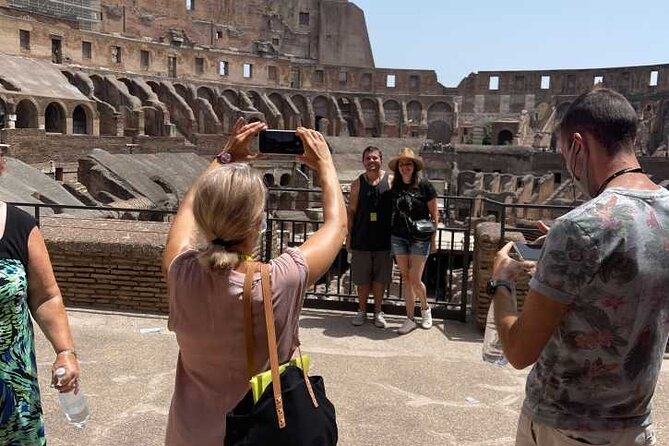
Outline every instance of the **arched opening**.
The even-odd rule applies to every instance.
[[[324,96],[319,96],[314,99],[313,104],[314,113],[316,117],[316,130],[320,131],[326,135],[332,135],[331,131],[332,129],[332,118],[331,107],[329,102]]]
[[[401,110],[400,105],[397,101],[393,100],[388,100],[383,105],[384,109],[386,128],[385,132],[386,136],[393,137],[401,137]]]
[[[295,95],[291,97],[293,103],[298,110],[300,114],[297,118],[297,126],[309,126],[309,115],[307,103],[306,99],[300,95]]]
[[[45,129],[47,133],[65,133],[65,113],[62,106],[57,103],[51,103],[46,107],[45,114]]]
[[[202,98],[208,100],[212,105],[212,106],[216,104],[216,99],[215,101],[216,96],[212,90],[210,88],[206,87],[201,87],[197,90],[197,94],[199,98]]]
[[[348,131],[349,136],[357,136],[356,128],[355,123],[355,109],[352,102],[350,98],[346,97],[340,97],[337,102],[339,108],[341,112],[342,117],[346,123]]]
[[[229,101],[231,105],[236,106],[240,105],[239,104],[239,96],[237,92],[233,90],[228,89],[223,92],[223,96]]]
[[[5,102],[1,99],[0,100],[0,129],[5,128],[6,126],[6,122],[7,110]]]
[[[423,108],[421,103],[417,101],[412,101],[407,104],[408,125],[420,125],[422,118],[422,112]]]
[[[161,130],[162,114],[157,108],[153,107],[143,107],[142,109],[144,113],[144,131],[145,135],[150,136],[161,136]]]
[[[274,175],[270,173],[267,173],[263,175],[263,183],[264,183],[266,187],[271,187],[275,186],[275,180]]]
[[[370,99],[363,99],[360,103],[361,108],[364,121],[365,132],[367,137],[379,137],[379,110],[378,103]]]
[[[189,91],[184,85],[180,84],[173,84],[174,88],[178,95],[180,95],[184,100],[189,101],[193,98],[189,98]]]
[[[73,123],[73,134],[83,135],[84,134],[90,134],[88,117],[86,111],[84,107],[79,104],[74,110],[72,115]]]
[[[16,111],[17,118],[16,123],[16,128],[38,128],[38,116],[37,109],[34,103],[30,100],[24,99],[17,104]]]
[[[280,176],[280,185],[285,187],[290,185],[292,178],[290,174],[286,173]]]
[[[497,138],[497,145],[508,145],[512,144],[513,140],[513,135],[511,131],[505,129],[499,132]]]

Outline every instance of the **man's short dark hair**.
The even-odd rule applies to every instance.
[[[373,146],[369,145],[371,146],[367,146],[363,151],[362,156],[363,161],[369,152],[378,152],[382,161],[383,157],[383,154],[380,148]]]
[[[580,96],[570,105],[561,121],[555,130],[564,137],[576,132],[589,132],[601,144],[605,147],[608,155],[614,155],[623,150],[633,151],[633,145],[637,134],[638,120],[638,115],[627,99],[618,92],[605,88],[596,88]]]

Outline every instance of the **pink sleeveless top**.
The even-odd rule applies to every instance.
[[[175,258],[168,271],[168,288],[170,308],[168,328],[176,334],[179,351],[176,370],[175,387],[168,418],[166,446],[221,446],[225,436],[225,416],[243,397],[249,389],[246,365],[242,293],[244,274],[237,272],[209,271],[201,266],[197,259],[198,251],[188,250]],[[271,262],[272,296],[280,362],[289,360],[298,344],[298,322],[307,280],[308,269],[300,249],[291,249]],[[269,368],[268,353],[259,274],[256,274],[253,285],[253,308],[256,374]]]

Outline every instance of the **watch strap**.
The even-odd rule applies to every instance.
[[[494,295],[498,287],[502,287],[506,288],[509,292],[513,294],[515,290],[515,283],[507,280],[498,279],[496,280],[490,280],[488,283],[488,292],[490,295]]]

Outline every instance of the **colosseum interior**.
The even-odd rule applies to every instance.
[[[669,178],[669,64],[573,70],[474,72],[452,87],[439,84],[435,71],[376,67],[363,10],[348,0],[44,0],[0,0],[0,142],[8,157],[9,170],[0,180],[0,200],[41,205],[97,206],[173,211],[198,172],[223,144],[233,122],[239,117],[264,119],[273,129],[293,129],[300,125],[318,129],[327,136],[344,186],[359,174],[361,150],[370,143],[381,147],[388,157],[405,145],[420,150],[427,163],[427,174],[441,193],[470,199],[487,198],[504,203],[577,204],[551,131],[572,99],[599,83],[624,93],[638,111],[641,127],[636,149],[645,169],[663,186]],[[314,186],[313,174],[295,162],[258,162],[266,183],[277,188],[272,195],[274,209],[296,219],[317,201],[312,194],[294,190]],[[486,219],[485,209],[477,205],[464,209],[444,209],[446,216]],[[151,213],[106,210],[95,215],[155,219]],[[75,207],[65,210],[46,206],[42,214],[92,215]],[[531,218],[532,213],[513,213],[509,215]]]

